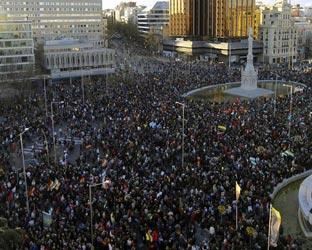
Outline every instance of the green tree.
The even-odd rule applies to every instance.
[[[18,228],[14,229],[10,229],[8,226],[7,220],[5,218],[1,218],[0,216],[0,242],[1,250],[7,250],[18,249],[22,249],[23,241],[23,234],[24,234],[23,230],[22,230]]]
[[[118,34],[122,37],[128,40],[139,42],[142,41],[142,37],[141,37],[136,25],[132,23],[125,23],[117,22],[113,23],[111,22],[109,23],[108,24],[108,36],[110,37],[116,34]]]

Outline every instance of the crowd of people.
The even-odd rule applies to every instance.
[[[121,70],[114,76],[95,80],[84,86],[85,105],[82,101],[80,80],[50,85],[47,100],[62,103],[56,104],[54,115],[56,138],[62,133],[69,138],[78,137],[83,140],[75,160],[67,160],[65,154],[57,154],[57,163],[53,159],[51,119],[46,114],[43,95],[39,93],[14,101],[9,105],[0,107],[1,116],[5,118],[0,125],[1,154],[0,160],[4,173],[0,178],[0,216],[7,218],[11,227],[22,227],[25,231],[23,249],[37,250],[72,249],[86,250],[92,248],[90,201],[93,209],[93,246],[97,249],[265,249],[267,244],[270,197],[273,188],[285,178],[309,169],[312,165],[311,70],[265,69],[259,68],[259,79],[275,79],[276,73],[283,79],[305,83],[308,87],[293,95],[292,106],[291,133],[289,137],[289,118],[290,100],[289,96],[278,97],[275,112],[273,99],[259,98],[254,100],[214,103],[204,100],[182,99],[182,93],[201,86],[241,80],[238,68],[228,71],[224,65],[199,62],[170,61],[151,59],[143,59],[126,72]],[[35,138],[43,138],[43,133],[48,137],[49,158],[46,150],[36,156],[39,164],[26,166],[26,173],[30,210],[28,214],[26,207],[25,186],[22,169],[12,164],[11,155],[16,153],[20,156],[19,135],[26,127],[31,129],[23,135],[26,143]],[[291,235],[284,235],[282,229],[277,249],[300,249],[300,242]],[[184,163],[182,166],[182,108],[175,102],[183,102],[185,106]],[[238,229],[235,228],[236,201],[235,196],[235,182],[239,183],[242,191],[238,206]],[[62,147],[69,155],[73,149],[70,143],[63,143]],[[51,213],[51,222],[44,221],[42,212]],[[290,150],[294,156],[282,156],[281,152]],[[89,185],[104,183],[92,188],[91,202]]]

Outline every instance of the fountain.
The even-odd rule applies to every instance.
[[[267,96],[273,94],[271,90],[260,88],[259,89],[257,85],[258,81],[258,71],[254,68],[253,61],[253,45],[252,28],[250,28],[249,33],[248,44],[248,48],[247,63],[245,69],[242,69],[241,76],[241,85],[240,87],[232,88],[225,90],[224,92],[232,95],[239,96],[252,99],[255,98],[262,96]]]

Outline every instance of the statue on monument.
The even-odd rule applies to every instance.
[[[251,27],[249,30],[248,44],[248,48],[247,61],[245,68],[242,68],[241,73],[241,84],[239,87],[231,88],[227,90],[225,90],[226,93],[243,97],[252,98],[256,98],[262,96],[266,96],[274,94],[271,90],[262,88],[258,88],[257,84],[258,82],[258,71],[254,68],[253,61],[253,32]]]
[[[249,31],[248,44],[248,48],[247,63],[245,68],[242,72],[241,88],[248,89],[255,89],[257,88],[258,74],[254,67],[253,62],[253,38],[252,33],[253,35],[252,28],[250,28]]]

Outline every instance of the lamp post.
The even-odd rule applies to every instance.
[[[43,80],[44,87],[44,91],[45,105],[46,117],[48,117],[48,111],[47,104],[47,100],[46,85],[46,79],[44,75],[44,82]]]
[[[50,165],[49,158],[49,150],[47,138],[45,133],[43,129],[42,128],[43,137],[44,135],[44,140],[45,148],[47,152],[47,157],[48,165]]]
[[[28,215],[30,211],[29,210],[29,203],[28,190],[27,179],[25,165],[24,151],[23,146],[23,140],[22,138],[23,134],[29,130],[29,128],[25,128],[24,131],[19,134],[21,147],[22,161],[23,167],[23,171],[25,186],[26,202],[27,213]]]
[[[102,185],[104,184],[102,183],[97,183],[95,184],[90,184],[89,187],[89,196],[90,212],[90,226],[91,238],[92,250],[94,249],[93,230],[93,214],[92,197],[92,188],[95,187]]]
[[[184,132],[185,128],[185,105],[184,103],[176,102],[176,104],[181,106],[182,108],[182,169],[184,166],[184,142],[185,130]]]
[[[230,40],[228,44],[229,52],[229,59],[228,66],[230,70],[231,68],[231,45]]]
[[[293,85],[289,84],[283,84],[283,86],[290,88],[290,101],[289,114],[288,121],[289,119],[288,128],[289,126],[288,131],[288,135],[290,139],[291,135],[291,130],[292,114],[292,110],[293,94]]]
[[[84,85],[84,79],[82,74],[81,79],[81,87],[82,91],[83,105],[85,104],[85,100]]]
[[[277,99],[276,101],[277,95],[277,83],[278,75],[276,74],[275,84],[274,89],[275,89],[274,92],[274,117],[275,119],[276,111],[276,105]]]
[[[52,129],[53,143],[54,159],[55,164],[56,162],[56,149],[54,128],[54,119],[53,108],[53,104],[63,104],[64,102],[62,101],[60,102],[51,102],[51,115]]]

